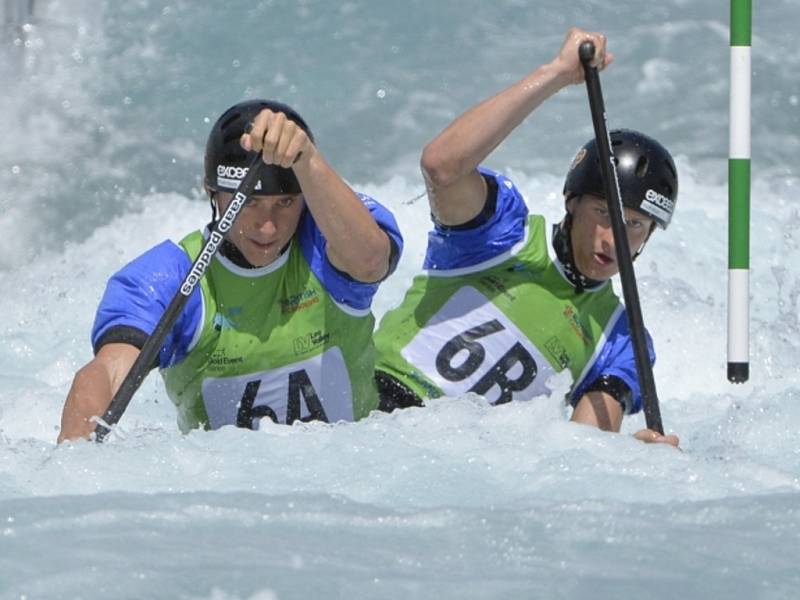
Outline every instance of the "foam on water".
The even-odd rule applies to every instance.
[[[0,302],[7,323],[0,394],[0,540],[5,550],[0,567],[9,597],[114,593],[137,598],[163,588],[173,597],[242,597],[271,592],[280,598],[309,597],[333,586],[335,597],[456,597],[502,597],[524,591],[548,597],[581,597],[591,589],[610,598],[621,581],[637,590],[655,581],[673,593],[693,590],[701,573],[711,594],[763,593],[782,598],[798,578],[790,563],[800,525],[797,426],[800,421],[797,378],[789,367],[798,345],[784,318],[797,307],[762,306],[755,310],[753,382],[733,389],[724,382],[724,269],[714,256],[725,240],[707,235],[707,256],[689,250],[700,229],[723,230],[724,216],[714,202],[725,190],[685,179],[685,206],[668,233],[655,236],[638,266],[645,317],[658,343],[657,374],[665,424],[682,436],[684,452],[642,445],[626,435],[612,435],[568,423],[561,397],[569,381],[559,381],[553,397],[495,407],[474,396],[431,402],[426,408],[373,416],[356,424],[265,425],[256,433],[233,428],[180,435],[160,380],[152,375],[137,395],[116,435],[103,446],[85,442],[54,447],[60,408],[74,370],[91,356],[86,333],[108,272],[166,236],[177,240],[189,222],[203,223],[208,214],[204,203],[175,195],[149,194],[132,211],[59,254],[44,255],[27,269],[3,275],[3,287],[18,290]],[[756,209],[754,223],[777,232],[754,241],[759,256],[797,252],[789,232],[796,217],[789,208],[783,216]],[[379,315],[397,302],[424,251],[425,231],[407,227],[408,252],[395,279],[387,283],[376,305]],[[426,207],[414,198],[418,184],[397,177],[385,183],[356,186],[384,200],[404,220]],[[530,202],[554,218],[561,211],[557,178],[536,179],[514,173]],[[789,304],[798,294],[785,289],[787,277],[768,273],[756,278],[756,288]],[[624,422],[627,434],[644,425],[639,415]],[[621,564],[630,564],[635,574],[607,576]],[[31,567],[31,559],[45,555],[48,567]],[[766,543],[773,559],[759,558]]]

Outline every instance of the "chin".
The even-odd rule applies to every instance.
[[[616,268],[609,270],[601,270],[596,272],[589,276],[592,279],[599,281],[605,281],[611,279],[617,272]]]
[[[258,268],[267,266],[273,262],[275,258],[263,255],[251,256],[245,255],[246,260],[253,266]]]

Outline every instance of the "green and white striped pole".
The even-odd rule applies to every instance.
[[[751,98],[751,30],[752,0],[731,0],[730,42],[731,46],[729,172],[729,261],[728,310],[728,358],[727,375],[730,382],[739,383],[747,381],[749,376],[749,238],[751,154],[750,134],[751,130],[750,102]]]

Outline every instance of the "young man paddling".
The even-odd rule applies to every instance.
[[[542,216],[531,215],[512,180],[479,164],[541,103],[567,85],[582,83],[584,75],[577,49],[587,39],[596,45],[595,66],[605,68],[611,61],[604,36],[575,29],[569,31],[556,59],[460,116],[426,147],[421,160],[434,222],[425,259],[426,273],[416,278],[403,303],[384,317],[375,338],[378,354],[376,377],[385,409],[420,404],[424,398],[475,392],[495,403],[530,399],[548,392],[547,379],[556,372],[569,369],[575,381],[569,398],[574,408],[571,420],[613,431],[620,430],[623,414],[640,411],[641,400],[627,317],[609,279],[619,271],[596,147],[592,139],[577,154],[568,173],[564,189],[566,214],[549,236]],[[610,134],[618,166],[628,241],[634,255],[640,253],[655,227],[667,228],[677,199],[678,180],[674,162],[666,149],[648,136],[627,129]],[[641,439],[678,445],[678,438],[644,430],[636,434]]]
[[[330,422],[361,419],[378,405],[372,373],[374,366],[372,299],[379,283],[393,271],[402,249],[402,238],[392,215],[372,199],[355,193],[323,158],[305,121],[290,107],[273,101],[255,100],[234,105],[219,118],[208,139],[205,160],[205,181],[215,220],[224,213],[256,152],[263,152],[258,184],[170,333],[153,367],[159,367],[183,431],[198,427],[217,428],[228,424],[255,429],[260,418],[268,417],[279,423],[316,419]],[[63,410],[59,441],[89,436],[95,429],[94,417],[103,414],[202,247],[210,228],[189,234],[177,245],[167,240],[128,264],[111,278],[97,312],[92,334],[95,357],[77,372]]]

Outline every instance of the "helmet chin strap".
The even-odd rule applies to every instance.
[[[216,192],[212,190],[208,189],[209,200],[212,213],[211,217],[211,221],[212,225],[218,221],[219,217],[219,211],[218,206],[216,200]]]
[[[220,246],[219,250],[220,254],[226,257],[238,266],[245,268],[255,268],[244,256],[238,248],[229,240],[225,238]],[[212,229],[220,217],[220,212],[216,197],[216,191],[207,188],[209,196],[210,205],[212,213],[211,218],[211,222],[209,225],[209,230]]]
[[[645,239],[633,255],[632,257],[632,261],[635,261],[638,257],[643,251],[650,237],[657,226],[654,222],[651,226],[647,236]]]
[[[577,293],[581,293],[587,289],[593,289],[599,287],[605,283],[605,281],[599,281],[588,278],[579,271],[575,263],[571,240],[571,233],[573,216],[568,210],[565,216],[561,223],[553,225],[552,245],[555,251],[556,256],[562,267],[564,274],[568,280],[575,288]]]

